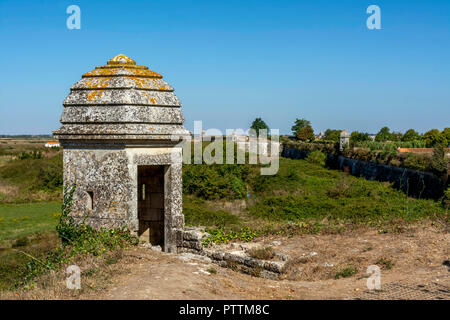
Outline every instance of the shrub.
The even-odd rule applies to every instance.
[[[358,273],[358,269],[354,266],[350,265],[349,266],[345,266],[342,270],[338,271],[335,275],[335,279],[339,279],[341,277],[346,278],[354,275]]]
[[[313,151],[307,156],[306,160],[311,163],[317,164],[323,166],[325,166],[326,159],[327,155],[320,151]]]
[[[385,269],[389,270],[393,268],[394,267],[394,263],[390,260],[384,257],[380,257],[375,264],[378,265],[382,266],[383,269]]]
[[[222,227],[215,229],[209,229],[205,230],[211,235],[203,241],[203,246],[208,246],[213,243],[225,243],[237,239],[247,242],[251,241],[256,236],[256,232],[252,231],[248,226],[244,226],[237,232],[232,230],[228,232]]]
[[[47,190],[52,190],[60,188],[63,184],[62,167],[57,164],[50,164],[39,169],[39,173],[37,179],[36,187],[40,189]]]
[[[220,210],[212,210],[206,207],[205,201],[201,199],[189,196],[183,198],[183,213],[185,217],[185,221],[186,225],[217,226],[215,227],[235,225],[239,224],[240,220],[237,216],[230,213],[226,211]]]
[[[438,176],[444,174],[447,169],[447,161],[445,157],[445,152],[443,147],[441,146],[437,146],[439,147],[434,148],[432,156],[430,162],[429,167],[430,171],[434,173]]]
[[[231,200],[236,199],[241,199],[245,197],[247,193],[246,183],[245,182],[250,171],[249,165],[226,164],[220,165],[212,164],[214,165],[187,165],[184,167],[183,178],[183,192],[186,194],[191,194],[208,200],[227,199]]]
[[[424,155],[418,154],[408,153],[406,157],[404,158],[403,165],[404,167],[422,171],[426,170],[427,166],[427,162],[430,160]]]

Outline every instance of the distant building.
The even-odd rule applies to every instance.
[[[322,140],[323,139],[325,135],[324,132],[321,131],[318,135],[316,135],[315,139],[318,140]]]
[[[339,148],[341,152],[344,150],[344,147],[349,145],[350,140],[350,136],[346,130],[342,130],[344,131],[341,131],[339,139]]]
[[[50,148],[56,148],[60,147],[60,143],[58,142],[47,142],[45,145],[45,147]]]

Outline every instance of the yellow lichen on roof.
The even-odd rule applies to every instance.
[[[146,78],[162,78],[162,75],[150,70],[145,66],[136,65],[136,62],[132,59],[122,54],[119,54],[108,61],[107,65],[104,65],[97,67],[93,70],[83,74],[83,77],[109,77],[116,76],[129,75]]]
[[[104,89],[108,87],[110,83],[109,82],[110,78],[104,77],[97,77],[99,78],[94,78],[86,81],[85,84],[85,86],[89,89]]]
[[[134,60],[123,54],[119,54],[109,60],[108,63],[109,65],[116,64],[130,64],[135,65],[136,63]]]
[[[94,90],[89,93],[88,92],[87,98],[89,101],[96,100],[96,99],[101,97],[103,94],[104,90]]]
[[[126,76],[126,78],[132,80],[139,88],[144,89],[150,88],[149,84],[148,83],[145,79],[134,77],[136,76]]]
[[[138,69],[133,67],[129,67],[125,65],[126,66],[122,66],[115,68],[97,68],[91,71],[84,74],[83,73],[83,77],[104,77],[119,76],[118,72],[121,70],[127,70],[131,74],[138,77],[153,78],[162,78],[162,75],[153,71],[144,69]]]
[[[158,78],[162,78],[162,75],[153,71],[149,70],[142,70],[136,69],[126,68],[124,69],[129,69],[135,76],[142,77],[149,77]]]

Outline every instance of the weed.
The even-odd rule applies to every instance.
[[[394,267],[394,263],[390,260],[384,257],[380,257],[375,264],[378,265],[382,266],[383,269],[385,269],[389,270],[393,268]]]
[[[355,266],[349,265],[347,266],[346,266],[335,274],[335,279],[344,278],[350,277],[358,273],[358,269]]]
[[[217,272],[217,270],[211,267],[212,268],[207,269],[207,273],[208,272],[212,274],[216,274]]]
[[[231,230],[227,232],[222,226],[216,229],[205,230],[211,235],[203,241],[203,246],[208,246],[213,243],[225,243],[235,239],[241,240],[247,242],[251,241],[256,236],[256,232],[252,231],[248,226],[244,226],[237,232]]]
[[[323,167],[325,166],[326,158],[327,158],[326,154],[320,151],[317,150],[312,152],[307,156],[306,161],[319,165]]]

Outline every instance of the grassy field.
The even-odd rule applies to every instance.
[[[59,246],[60,242],[55,231],[55,227],[58,221],[61,207],[61,202],[50,202],[46,203],[34,203],[11,205],[0,205],[0,290],[9,289],[15,282],[23,277],[27,270],[27,265],[32,259],[31,257],[39,258]]]
[[[448,221],[448,215],[441,202],[431,200],[410,198],[400,191],[392,188],[390,184],[367,180],[349,175],[344,172],[328,169],[322,166],[303,160],[295,160],[280,158],[280,171],[275,176],[264,176],[247,172],[240,177],[249,190],[249,196],[242,199],[203,200],[193,195],[184,197],[184,211],[187,225],[205,225],[211,228],[223,227],[236,230],[245,225],[263,234],[270,233],[306,233],[323,231],[330,232],[341,232],[348,228],[358,226],[378,228],[384,232],[388,230],[395,230],[398,226],[424,219],[433,220],[437,217]],[[196,193],[210,194],[210,191],[202,191],[197,188],[210,188],[215,187],[205,183],[197,186]]]
[[[58,221],[61,209],[61,202],[47,202],[45,203],[33,203],[13,205],[0,205],[0,243],[6,240],[12,240],[38,233],[53,231]]]

